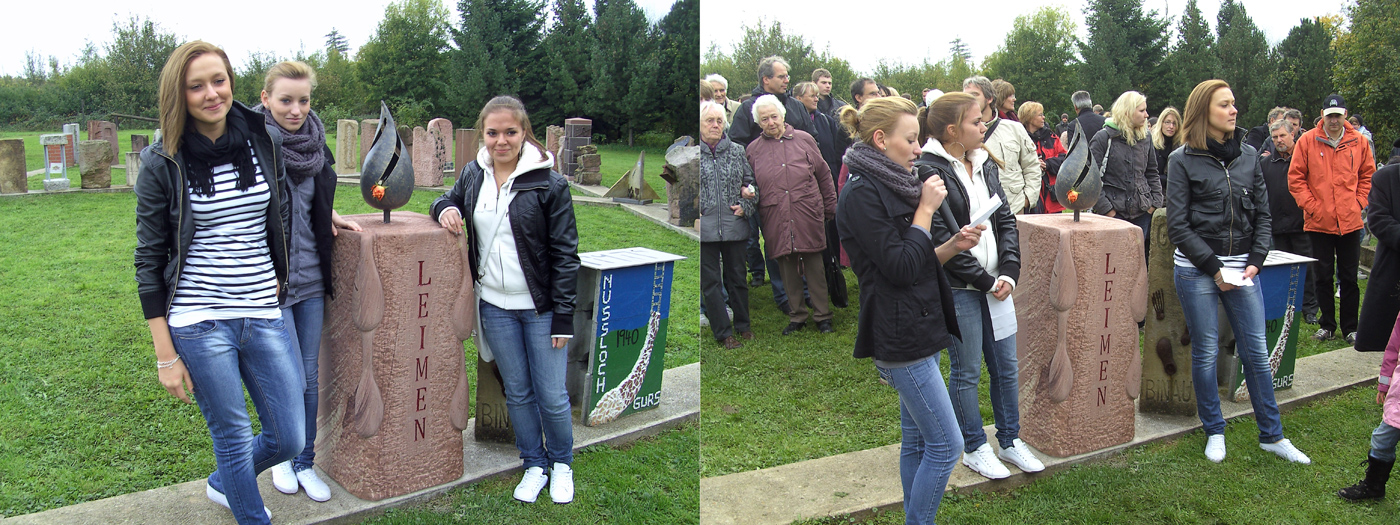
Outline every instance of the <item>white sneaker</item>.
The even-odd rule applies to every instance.
[[[994,456],[990,443],[985,443],[972,452],[964,454],[962,463],[970,469],[979,474],[990,479],[1002,479],[1010,476],[1010,471]]]
[[[1208,435],[1207,444],[1205,450],[1206,457],[1211,461],[1217,463],[1221,463],[1224,459],[1226,455],[1226,451],[1225,440],[1223,434]]]
[[[309,498],[315,501],[320,502],[328,501],[331,497],[331,493],[329,488],[317,475],[313,469],[309,468],[302,471],[296,472],[296,479],[304,490]]]
[[[294,494],[298,492],[298,479],[293,470],[291,461],[287,461],[275,465],[271,468],[273,483],[276,489],[285,494]]]
[[[572,502],[574,497],[574,493],[573,472],[570,465],[556,462],[551,470],[549,486],[552,501],[557,504],[566,504]]]
[[[543,467],[531,467],[526,469],[521,481],[514,490],[514,498],[520,501],[528,503],[534,503],[539,493],[547,483],[548,477],[544,472]]]
[[[206,494],[207,498],[216,503],[231,511],[231,508],[225,495],[215,489],[206,482]],[[270,511],[264,505],[264,510],[270,522],[272,518]]]
[[[1283,439],[1275,443],[1261,443],[1260,448],[1267,451],[1270,451],[1289,461],[1306,465],[1311,463],[1310,458],[1293,446],[1289,439]]]
[[[1013,446],[1008,448],[1004,448],[998,453],[998,457],[1016,466],[1024,472],[1041,472],[1045,467],[1043,463],[1037,459],[1021,439],[1017,438],[1013,440]]]

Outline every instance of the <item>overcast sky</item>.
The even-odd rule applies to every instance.
[[[888,63],[921,64],[927,57],[931,63],[942,60],[949,56],[949,42],[959,37],[967,43],[976,63],[1002,45],[1017,16],[1031,14],[1043,6],[1064,6],[1079,24],[1080,38],[1086,38],[1083,12],[1084,0],[993,0],[967,1],[887,0],[872,4],[844,1],[824,7],[815,2],[777,2],[765,0],[701,0],[701,45],[702,55],[714,44],[727,53],[743,36],[743,26],[764,19],[766,25],[780,20],[785,34],[801,34],[820,51],[828,47],[833,55],[846,59],[857,72],[870,73],[882,58]],[[1282,40],[1301,18],[1343,13],[1344,0],[1241,0],[1247,11],[1272,44]],[[1146,7],[1176,18],[1184,11],[1187,0],[1146,0]],[[1198,0],[1198,5],[1214,29],[1219,0]],[[989,15],[977,11],[994,5],[999,14]],[[986,23],[973,23],[980,18]]]
[[[26,50],[45,57],[56,56],[61,63],[73,64],[87,41],[92,41],[101,50],[111,42],[113,21],[126,22],[133,15],[147,16],[165,31],[174,33],[181,41],[202,39],[223,47],[237,68],[253,51],[265,51],[287,58],[303,48],[309,54],[324,47],[325,36],[333,27],[346,37],[352,53],[374,34],[390,0],[301,0],[277,2],[219,3],[161,0],[117,1],[69,0],[51,3],[39,0],[5,0],[5,17],[10,20],[0,32],[0,75],[23,75]],[[634,0],[654,23],[669,12],[674,0]],[[460,22],[455,0],[442,0],[453,24]],[[273,5],[255,11],[237,9],[248,4]],[[62,25],[49,24],[56,15],[62,17]],[[585,0],[585,5],[592,10],[593,0]]]

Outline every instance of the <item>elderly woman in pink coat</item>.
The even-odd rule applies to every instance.
[[[1383,359],[1378,384],[1377,402],[1383,405],[1383,415],[1382,422],[1373,432],[1371,438],[1371,449],[1366,460],[1367,470],[1364,479],[1355,485],[1339,490],[1338,495],[1343,498],[1354,501],[1374,499],[1381,499],[1385,497],[1385,486],[1394,465],[1397,447],[1400,442],[1400,392],[1393,396],[1389,395],[1390,387],[1400,382],[1400,371],[1396,365],[1400,358],[1400,317],[1398,317],[1391,334]]]
[[[809,316],[807,309],[801,300],[805,275],[814,312],[811,316],[822,333],[832,332],[832,318],[821,254],[827,245],[825,221],[834,219],[837,198],[831,174],[816,142],[810,135],[785,123],[785,105],[772,95],[762,95],[751,105],[754,119],[764,132],[748,146],[746,151],[758,188],[759,208],[766,251],[769,257],[777,261],[790,306],[790,324],[782,331],[785,336],[804,328]]]

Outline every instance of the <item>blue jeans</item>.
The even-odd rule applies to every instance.
[[[907,525],[933,524],[948,480],[962,449],[962,442],[952,404],[938,368],[938,355],[935,355],[904,367],[890,368],[876,367],[881,377],[899,392],[902,436],[900,460],[900,471]]]
[[[1397,443],[1400,443],[1400,428],[1393,427],[1383,422],[1374,430],[1372,435],[1370,456],[1379,460],[1387,462],[1395,462]]]
[[[1207,435],[1223,434],[1225,425],[1220,406],[1216,367],[1219,350],[1217,303],[1223,305],[1236,340],[1236,353],[1242,363],[1261,443],[1273,443],[1283,439],[1280,415],[1274,396],[1272,374],[1268,362],[1268,351],[1265,336],[1265,319],[1262,289],[1256,276],[1253,286],[1222,292],[1214,281],[1214,275],[1207,275],[1195,267],[1174,266],[1175,286],[1191,337],[1192,355],[1192,377],[1199,418]]]
[[[972,452],[987,441],[980,412],[977,386],[981,375],[980,363],[985,359],[990,380],[989,390],[998,442],[1002,448],[1009,448],[1019,436],[1018,365],[1016,350],[1016,338],[1014,334],[1001,340],[994,340],[993,330],[987,305],[988,294],[975,290],[953,289],[953,295],[961,338],[954,337],[949,349],[951,396],[955,412],[962,431],[965,452]]]
[[[206,321],[170,330],[175,348],[190,374],[196,399],[210,431],[217,468],[209,477],[208,483],[226,496],[237,523],[268,523],[256,479],[257,474],[279,463],[292,459],[304,446],[305,424],[303,402],[304,379],[282,319],[244,319]],[[245,386],[259,416],[262,432],[254,437],[244,397]]]
[[[550,330],[553,312],[539,314],[532,310],[505,310],[484,301],[478,301],[483,334],[494,356],[501,375],[508,413],[524,468],[536,467],[549,468],[554,463],[571,464],[573,443],[571,410],[566,385],[567,350],[552,348]]]
[[[300,472],[312,468],[314,461],[314,444],[317,433],[317,415],[319,395],[318,362],[324,315],[324,297],[315,297],[300,301],[290,306],[281,309],[284,323],[292,341],[294,350],[299,350],[300,362],[305,379],[304,399],[305,413],[305,447],[295,459],[293,465],[294,471]]]

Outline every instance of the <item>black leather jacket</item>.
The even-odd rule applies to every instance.
[[[934,214],[931,232],[935,245],[940,245],[956,235],[961,228],[970,222],[971,212],[967,190],[960,181],[946,158],[926,152],[914,163],[920,180],[926,180],[929,175],[937,174],[943,177],[948,194],[938,212]],[[1003,205],[992,215],[989,234],[995,235],[998,251],[998,273],[1019,282],[1020,259],[1019,254],[1019,234],[1016,221],[1008,206]],[[984,292],[989,292],[997,281],[977,261],[971,254],[962,251],[943,265],[953,288],[963,288],[969,285]],[[983,166],[982,175],[989,188],[1006,201],[1005,193],[999,180],[999,169],[994,161],[988,158]]]
[[[1246,144],[1241,144],[1241,156],[1226,164],[1207,152],[1184,146],[1168,155],[1168,186],[1171,190],[1166,203],[1169,239],[1195,267],[1208,275],[1214,275],[1223,265],[1216,256],[1248,255],[1246,264],[1261,267],[1271,244],[1271,217],[1267,188],[1256,149]],[[1232,140],[1240,141],[1244,135],[1244,129],[1237,129]]]
[[[193,213],[189,211],[190,197],[183,170],[183,154],[170,155],[164,152],[163,142],[157,142],[141,151],[142,168],[134,190],[137,198],[137,243],[134,254],[136,272],[135,276],[144,317],[149,319],[167,316],[195,231]],[[271,136],[266,132],[263,115],[235,101],[229,111],[242,111],[252,137],[254,151],[259,163],[264,166],[270,158],[275,169],[270,173],[264,169],[264,178],[271,176],[267,220],[267,238],[279,288],[278,297],[279,304],[286,299],[288,272],[288,237],[290,210],[280,136]]]
[[[538,313],[553,312],[550,334],[555,335],[572,335],[578,270],[580,263],[577,253],[578,237],[568,181],[561,175],[546,168],[518,175],[512,187],[517,193],[509,205],[509,215],[511,228],[528,288]],[[481,281],[480,258],[470,211],[475,209],[485,172],[476,160],[463,167],[452,189],[432,202],[429,215],[435,220],[449,206],[456,207],[463,218],[474,280]]]

